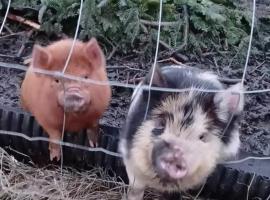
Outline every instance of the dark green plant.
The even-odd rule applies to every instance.
[[[194,50],[197,52],[202,52],[214,49],[221,50],[227,50],[240,44],[242,40],[248,36],[250,29],[250,15],[247,10],[239,7],[236,1],[230,0],[163,0],[163,12],[162,21],[163,21],[161,33],[161,46],[171,52],[189,50]],[[134,51],[149,58],[151,58],[155,49],[155,43],[157,35],[157,22],[159,11],[159,0],[84,0],[83,11],[80,26],[79,39],[86,39],[95,36],[101,41],[108,54],[113,51],[124,54]],[[42,29],[49,34],[57,34],[64,32],[72,37],[76,26],[80,1],[76,0],[43,0],[39,1],[21,0],[13,0],[13,6],[28,5],[39,9],[39,20],[42,25]]]

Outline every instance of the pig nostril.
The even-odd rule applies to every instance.
[[[176,167],[182,170],[185,170],[186,169],[186,165],[184,161],[183,161],[180,163],[176,164]]]

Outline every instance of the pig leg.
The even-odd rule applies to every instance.
[[[130,186],[127,196],[128,197],[124,197],[124,200],[143,200],[144,192],[144,188],[140,187],[138,187],[133,185],[131,186]]]
[[[143,200],[144,192],[145,188],[145,184],[136,177],[135,176],[132,171],[129,165],[130,163],[128,164],[127,162],[126,166],[126,170],[128,175],[129,181],[129,190],[127,195],[128,196],[123,198],[126,200]]]
[[[55,157],[57,161],[59,161],[61,156],[61,146],[58,144],[51,142],[49,142],[50,159],[52,161]],[[52,140],[61,141],[61,132],[57,130],[53,130],[47,133],[49,133],[49,139]]]
[[[98,124],[96,124],[90,128],[87,129],[87,134],[89,142],[90,147],[92,147],[93,148],[98,146],[99,131],[99,127]]]

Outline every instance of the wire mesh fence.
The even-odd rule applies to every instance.
[[[70,75],[65,73],[67,69],[73,50],[76,40],[77,40],[82,11],[84,4],[83,0],[81,0],[80,5],[76,29],[74,36],[74,40],[67,59],[62,71],[58,71],[46,70],[34,68],[33,71],[44,75],[73,80],[78,81],[89,84],[106,85],[125,88],[135,89],[137,85],[127,83],[123,83],[118,81],[108,81],[104,82],[100,81],[86,79]],[[47,138],[43,137],[30,137],[18,132],[14,132],[10,131],[0,130],[0,134],[6,135],[17,136],[25,139],[29,141],[44,141],[48,142],[50,141],[61,145],[62,146],[66,146],[91,152],[102,152],[111,156],[118,157],[122,156],[117,152],[112,152],[106,149],[100,147],[94,148],[84,146],[60,141],[52,141]],[[153,87],[152,85],[153,77],[154,73],[152,73],[151,79],[149,85],[145,85],[139,86],[144,90],[149,91],[148,99],[147,104],[147,108],[145,112],[145,116],[147,115],[150,99],[150,91],[174,92],[186,92],[191,90],[196,91],[214,93],[223,92],[223,90],[207,90],[199,88],[193,88],[177,89],[167,88]],[[250,33],[248,46],[245,63],[242,73],[241,84],[244,85],[244,83],[248,67],[249,60],[252,47],[252,40],[253,36],[256,17],[256,0],[253,0],[251,25],[251,29]],[[162,19],[162,0],[159,0],[159,18],[156,24],[158,27],[158,32],[156,42],[156,48],[153,66],[153,72],[155,71],[157,64],[159,50],[161,29]],[[270,156],[264,157],[258,157],[252,156],[243,158],[243,159],[225,162],[224,164],[234,164],[244,162],[248,160],[254,159],[261,160],[266,160],[270,159]],[[0,66],[10,69],[15,69],[25,71],[29,70],[26,66],[2,63],[0,61]],[[251,90],[246,90],[242,92],[246,95],[270,92],[270,87],[265,89]],[[9,11],[11,0],[9,0],[7,9],[5,14],[4,19],[1,25],[0,34],[2,33]],[[64,125],[62,128],[62,137],[64,136],[65,126],[65,116],[64,119]],[[255,173],[248,187],[249,188],[252,183]],[[248,193],[249,189],[248,188],[246,199],[249,199]],[[270,199],[270,195],[267,199]]]

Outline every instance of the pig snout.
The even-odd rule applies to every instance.
[[[67,88],[65,91],[61,91],[58,96],[58,101],[60,105],[60,106],[64,108],[66,112],[84,112],[87,108],[90,103],[90,99],[89,95],[85,94],[77,87],[69,87],[71,88]]]
[[[180,147],[174,144],[170,144],[164,141],[162,141],[154,145],[152,155],[152,159],[154,168],[159,177],[164,180],[171,181],[175,181],[184,177],[187,173],[187,165],[185,160],[183,157],[183,152]]]

